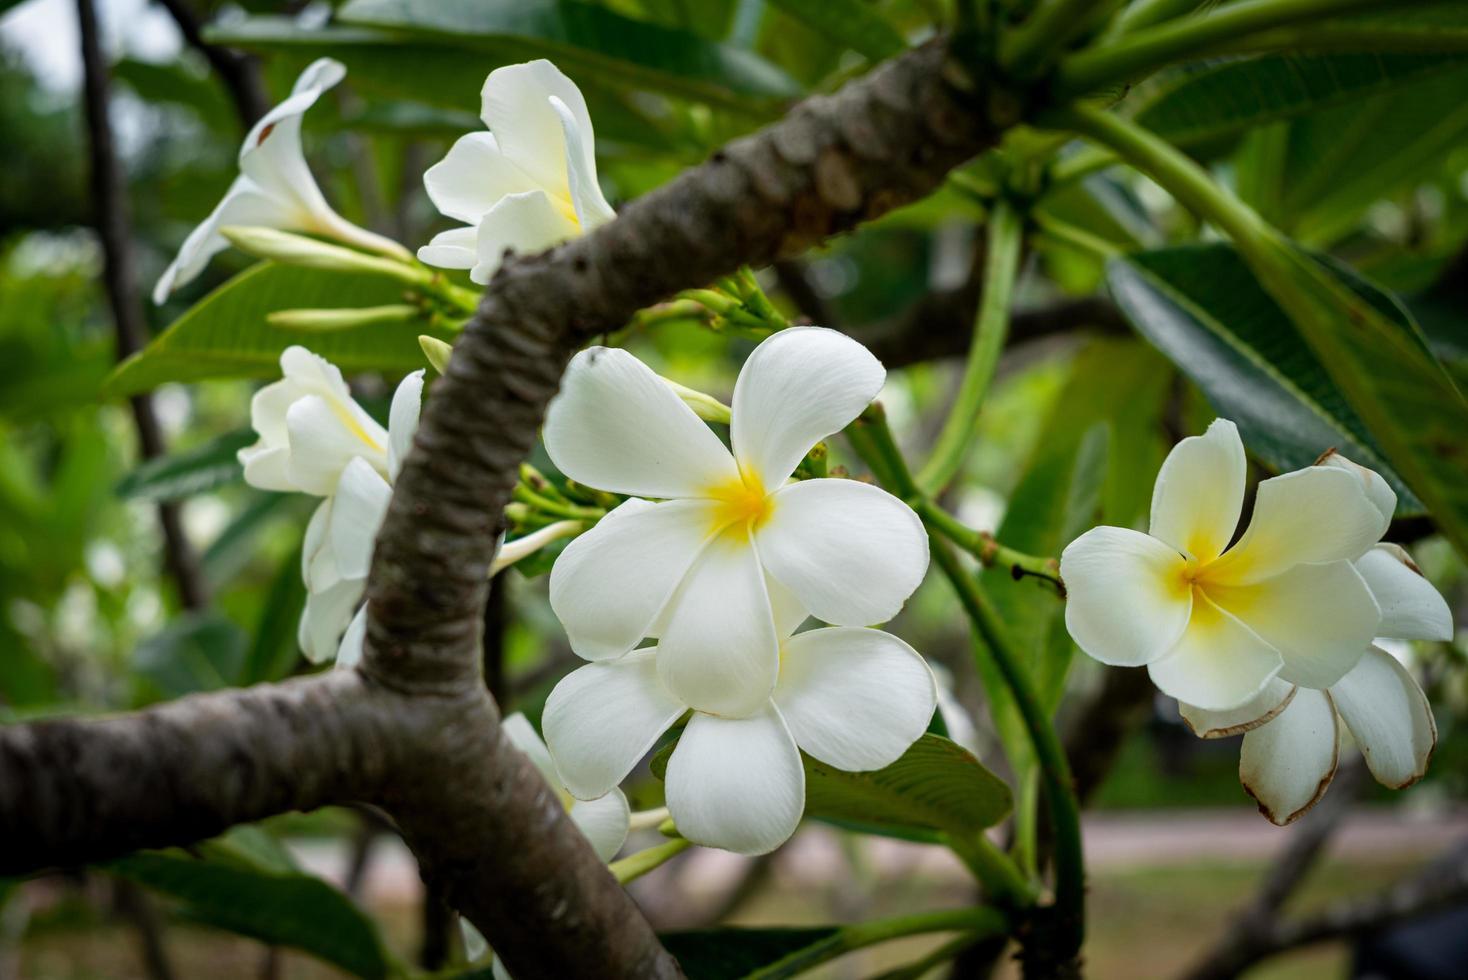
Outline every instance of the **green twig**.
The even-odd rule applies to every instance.
[[[999,906],[1008,909],[1022,909],[1033,905],[1038,897],[1038,890],[1034,883],[1026,878],[1012,859],[992,843],[981,830],[970,836],[947,835],[944,840],[966,866],[983,887],[985,896]]]
[[[828,937],[769,965],[745,975],[745,980],[774,980],[791,977],[852,951],[902,937],[938,932],[959,932],[978,939],[1005,934],[1009,928],[1009,919],[1002,911],[991,907],[980,906],[970,908],[930,912],[842,927]]]
[[[973,442],[982,406],[1007,336],[1014,288],[1019,269],[1023,227],[1022,216],[1007,202],[1001,198],[993,206],[989,219],[982,298],[974,327],[974,333],[957,397],[938,436],[931,456],[918,475],[918,484],[927,493],[937,493],[950,482],[961,466],[967,450]]]
[[[1028,77],[1038,72],[1070,41],[1081,34],[1091,22],[1091,15],[1097,7],[1105,4],[1109,0],[1047,0],[1026,21],[1000,42],[1000,62],[1006,70],[1017,77]]]
[[[1028,554],[1008,547],[997,541],[991,533],[970,529],[930,499],[920,497],[908,501],[930,529],[946,537],[961,549],[973,555],[985,567],[998,567],[1007,569],[1015,580],[1028,576],[1037,577],[1051,582],[1064,597],[1064,586],[1059,574],[1058,560]]]
[[[542,512],[573,520],[582,520],[597,521],[606,515],[606,510],[599,508],[582,506],[560,502],[536,492],[523,483],[518,483],[512,492],[513,499],[523,502]]]
[[[692,846],[692,842],[680,837],[643,850],[611,863],[609,869],[618,882],[624,885],[650,872],[665,863],[673,857]]]

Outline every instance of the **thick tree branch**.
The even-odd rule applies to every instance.
[[[103,279],[115,328],[117,356],[119,362],[139,350],[146,335],[146,323],[138,291],[125,178],[117,156],[110,118],[109,71],[101,49],[98,25],[92,0],[77,0],[79,35],[84,74],[84,94],[91,160],[90,182],[94,220],[104,259]],[[199,610],[208,604],[207,591],[196,556],[183,530],[179,504],[165,500],[157,506],[163,539],[165,568],[176,587],[182,607]],[[130,398],[142,459],[152,459],[166,454],[165,442],[148,393]]]

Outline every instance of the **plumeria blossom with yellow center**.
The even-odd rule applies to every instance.
[[[564,678],[550,694],[543,719],[544,734],[560,776],[572,796],[594,800],[621,782],[664,732],[694,708],[668,762],[665,776],[666,804],[680,835],[696,843],[746,854],[772,851],[793,834],[805,808],[805,778],[800,751],[836,768],[854,772],[880,769],[897,760],[926,730],[938,700],[933,674],[919,654],[900,639],[874,628],[830,627],[794,632],[807,616],[799,601],[776,581],[769,581],[780,642],[778,683],[758,708],[737,718],[697,710],[666,685],[659,671],[660,647],[641,649],[619,659],[585,665]]]
[[[768,581],[780,584],[817,618],[837,626],[862,626],[890,620],[924,577],[928,561],[927,535],[908,505],[875,486],[846,479],[789,480],[813,444],[847,426],[880,391],[886,372],[865,347],[835,331],[805,326],[778,332],[758,345],[738,376],[732,400],[731,452],[660,377],[627,351],[587,348],[573,359],[547,417],[543,437],[550,457],[563,474],[587,486],[634,496],[563,550],[550,573],[550,599],[576,653],[591,662],[617,659],[651,636],[661,637],[655,666],[668,692],[686,707],[733,719],[764,712],[780,672],[779,645]]]
[[[593,800],[576,800],[565,789],[543,741],[522,713],[517,712],[504,718],[500,730],[515,746],[528,757],[562,801],[571,820],[591,844],[597,855],[604,861],[610,861],[620,851],[628,836],[631,816],[627,799],[619,788],[613,787],[605,794]],[[466,955],[472,961],[483,955],[487,948],[486,940],[467,920],[461,919]],[[497,980],[506,980],[510,976],[497,958],[493,964],[493,972]]]
[[[1233,423],[1220,418],[1201,436],[1184,439],[1168,455],[1155,482],[1149,533],[1114,527],[1093,528],[1068,546],[1061,557],[1061,574],[1067,586],[1066,626],[1081,649],[1104,664],[1147,667],[1155,684],[1165,693],[1206,711],[1225,711],[1249,703],[1274,682],[1324,689],[1341,680],[1360,661],[1381,624],[1381,609],[1356,564],[1383,534],[1388,521],[1371,501],[1361,478],[1337,467],[1315,466],[1260,482],[1251,520],[1238,542],[1229,546],[1242,512],[1246,476],[1244,448]]]
[[[386,430],[355,402],[338,368],[302,347],[292,346],[281,354],[282,379],[259,390],[252,401],[250,416],[259,441],[238,453],[248,484],[264,490],[303,492],[324,498],[308,523],[301,562],[308,598],[300,621],[299,641],[304,654],[315,663],[332,658],[364,592],[373,543],[391,498],[391,485],[411,445],[419,419],[424,373],[419,370],[403,379],[393,396]]]
[[[443,159],[424,174],[428,196],[441,213],[466,224],[437,235],[417,252],[421,262],[438,267],[469,270],[474,283],[488,284],[508,249],[525,255],[541,251],[589,231],[615,217],[598,184],[594,152],[594,131],[584,98],[577,86],[549,61],[541,60],[494,69],[481,89],[482,119],[491,132],[463,135]]]
[[[322,58],[309,65],[296,81],[290,96],[256,122],[245,138],[238,155],[239,174],[213,212],[186,238],[177,256],[161,276],[153,292],[154,303],[161,304],[175,291],[199,275],[213,256],[229,246],[220,229],[232,226],[252,226],[318,234],[372,252],[408,259],[411,254],[398,243],[349,222],[332,209],[316,184],[303,154],[300,132],[303,115],[324,93],[342,80],[346,69],[334,59]]]
[[[1268,818],[1282,826],[1300,817],[1324,795],[1336,771],[1344,728],[1353,737],[1376,781],[1392,789],[1405,788],[1423,777],[1436,742],[1436,727],[1428,700],[1408,668],[1380,646],[1372,644],[1349,672],[1325,689],[1292,685],[1276,677],[1255,699],[1227,712],[1211,712],[1184,703],[1180,708],[1185,721],[1203,738],[1219,738],[1244,732],[1240,763],[1240,779]],[[1453,636],[1453,622],[1448,604],[1399,545],[1379,543],[1354,563],[1383,614],[1376,632],[1379,639],[1449,641]],[[1380,475],[1333,453],[1321,462],[1360,479],[1386,521],[1395,512],[1396,494]]]

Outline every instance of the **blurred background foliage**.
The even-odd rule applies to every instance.
[[[154,398],[171,456],[141,466],[127,405],[101,393],[116,353],[92,230],[72,7],[58,0],[0,1],[0,132],[9,151],[0,178],[0,720],[125,709],[198,691],[280,678],[309,669],[295,647],[301,539],[311,501],[246,488],[232,455],[245,441],[251,380],[238,377],[158,388]],[[800,94],[829,91],[952,16],[947,1],[651,0],[353,0],[347,3],[197,2],[210,41],[248,50],[273,101],[308,60],[327,54],[347,64],[348,80],[307,117],[307,143],[317,180],[344,216],[415,247],[445,226],[423,193],[421,176],[458,135],[478,129],[478,88],[496,65],[552,57],[587,93],[607,197],[618,205],[668,180],[724,142],[775,118]],[[1144,525],[1154,472],[1170,444],[1223,413],[1238,419],[1262,475],[1306,463],[1333,438],[1372,443],[1316,366],[1298,364],[1299,339],[1223,244],[1200,244],[1197,222],[1154,185],[1092,151],[1071,148],[1031,182],[1041,218],[1027,245],[1018,303],[1035,328],[1015,327],[964,472],[946,501],[963,520],[1022,550],[1051,556],[1090,524]],[[1167,70],[1129,94],[1123,110],[1207,164],[1270,221],[1321,255],[1340,259],[1401,302],[1461,384],[1468,379],[1468,61],[1457,56],[1336,54],[1297,59],[1268,55]],[[903,445],[922,455],[952,395],[974,303],[984,205],[957,183],[761,280],[788,316],[814,319],[866,338],[894,366],[883,400]],[[230,93],[164,12],[139,0],[102,3],[139,268],[146,287],[232,180],[243,124]],[[178,901],[193,919],[308,952],[361,976],[388,968],[342,937],[377,928],[325,900],[268,833],[215,856],[217,868],[248,867],[255,877],[178,885],[166,865],[119,866],[108,880],[142,882]],[[1174,706],[1132,692],[1126,705],[1137,717],[1092,802],[1119,811],[1205,806],[1252,811],[1235,778],[1235,742],[1198,742],[1182,731]],[[547,692],[575,662],[545,599],[544,560],[503,575],[501,703],[536,718]],[[992,591],[1030,650],[1046,650],[1044,692],[1065,724],[1083,724],[1109,681],[1093,662],[1072,656],[1053,593],[991,569]],[[1004,769],[994,732],[1014,719],[986,698],[951,594],[930,580],[893,629],[944,669],[974,722],[985,760]],[[1428,680],[1442,741],[1425,786],[1380,803],[1446,813],[1468,792],[1463,643],[1410,650]],[[750,342],[674,321],[623,337],[662,373],[726,398]],[[86,886],[40,903],[24,976],[88,976],[91,953],[60,957],[51,931],[99,921]],[[210,594],[210,608],[185,614],[161,565],[155,503],[178,500]],[[1409,505],[1397,529],[1464,621],[1464,562]],[[382,831],[371,816],[344,811],[272,823],[273,830],[355,844]],[[315,937],[285,935],[280,921],[239,923],[225,913],[242,888],[321,925]],[[230,250],[178,298],[148,312],[155,333],[250,262]],[[1023,130],[966,172],[970,186],[1014,179],[1014,168],[1035,166]],[[1173,315],[1130,327],[1112,303],[1144,291],[1173,298]],[[1099,902],[1096,962],[1125,966],[1126,927]],[[1097,892],[1143,903],[1156,884],[1102,870]],[[381,412],[400,368],[353,379],[361,399]],[[1246,880],[1180,902],[1215,920]],[[400,909],[383,920],[400,955],[423,935]],[[0,942],[14,943],[26,917],[0,915]],[[644,774],[638,803],[654,805],[661,786]],[[797,922],[836,898],[811,892]],[[849,850],[841,875],[861,877],[863,857]],[[773,909],[796,900],[776,888],[760,900]],[[841,444],[832,463],[860,467]],[[291,977],[317,969],[291,959]]]

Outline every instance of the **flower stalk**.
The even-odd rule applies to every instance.
[[[652,871],[692,846],[692,841],[679,837],[635,853],[610,864],[609,869],[618,882],[625,885]]]

